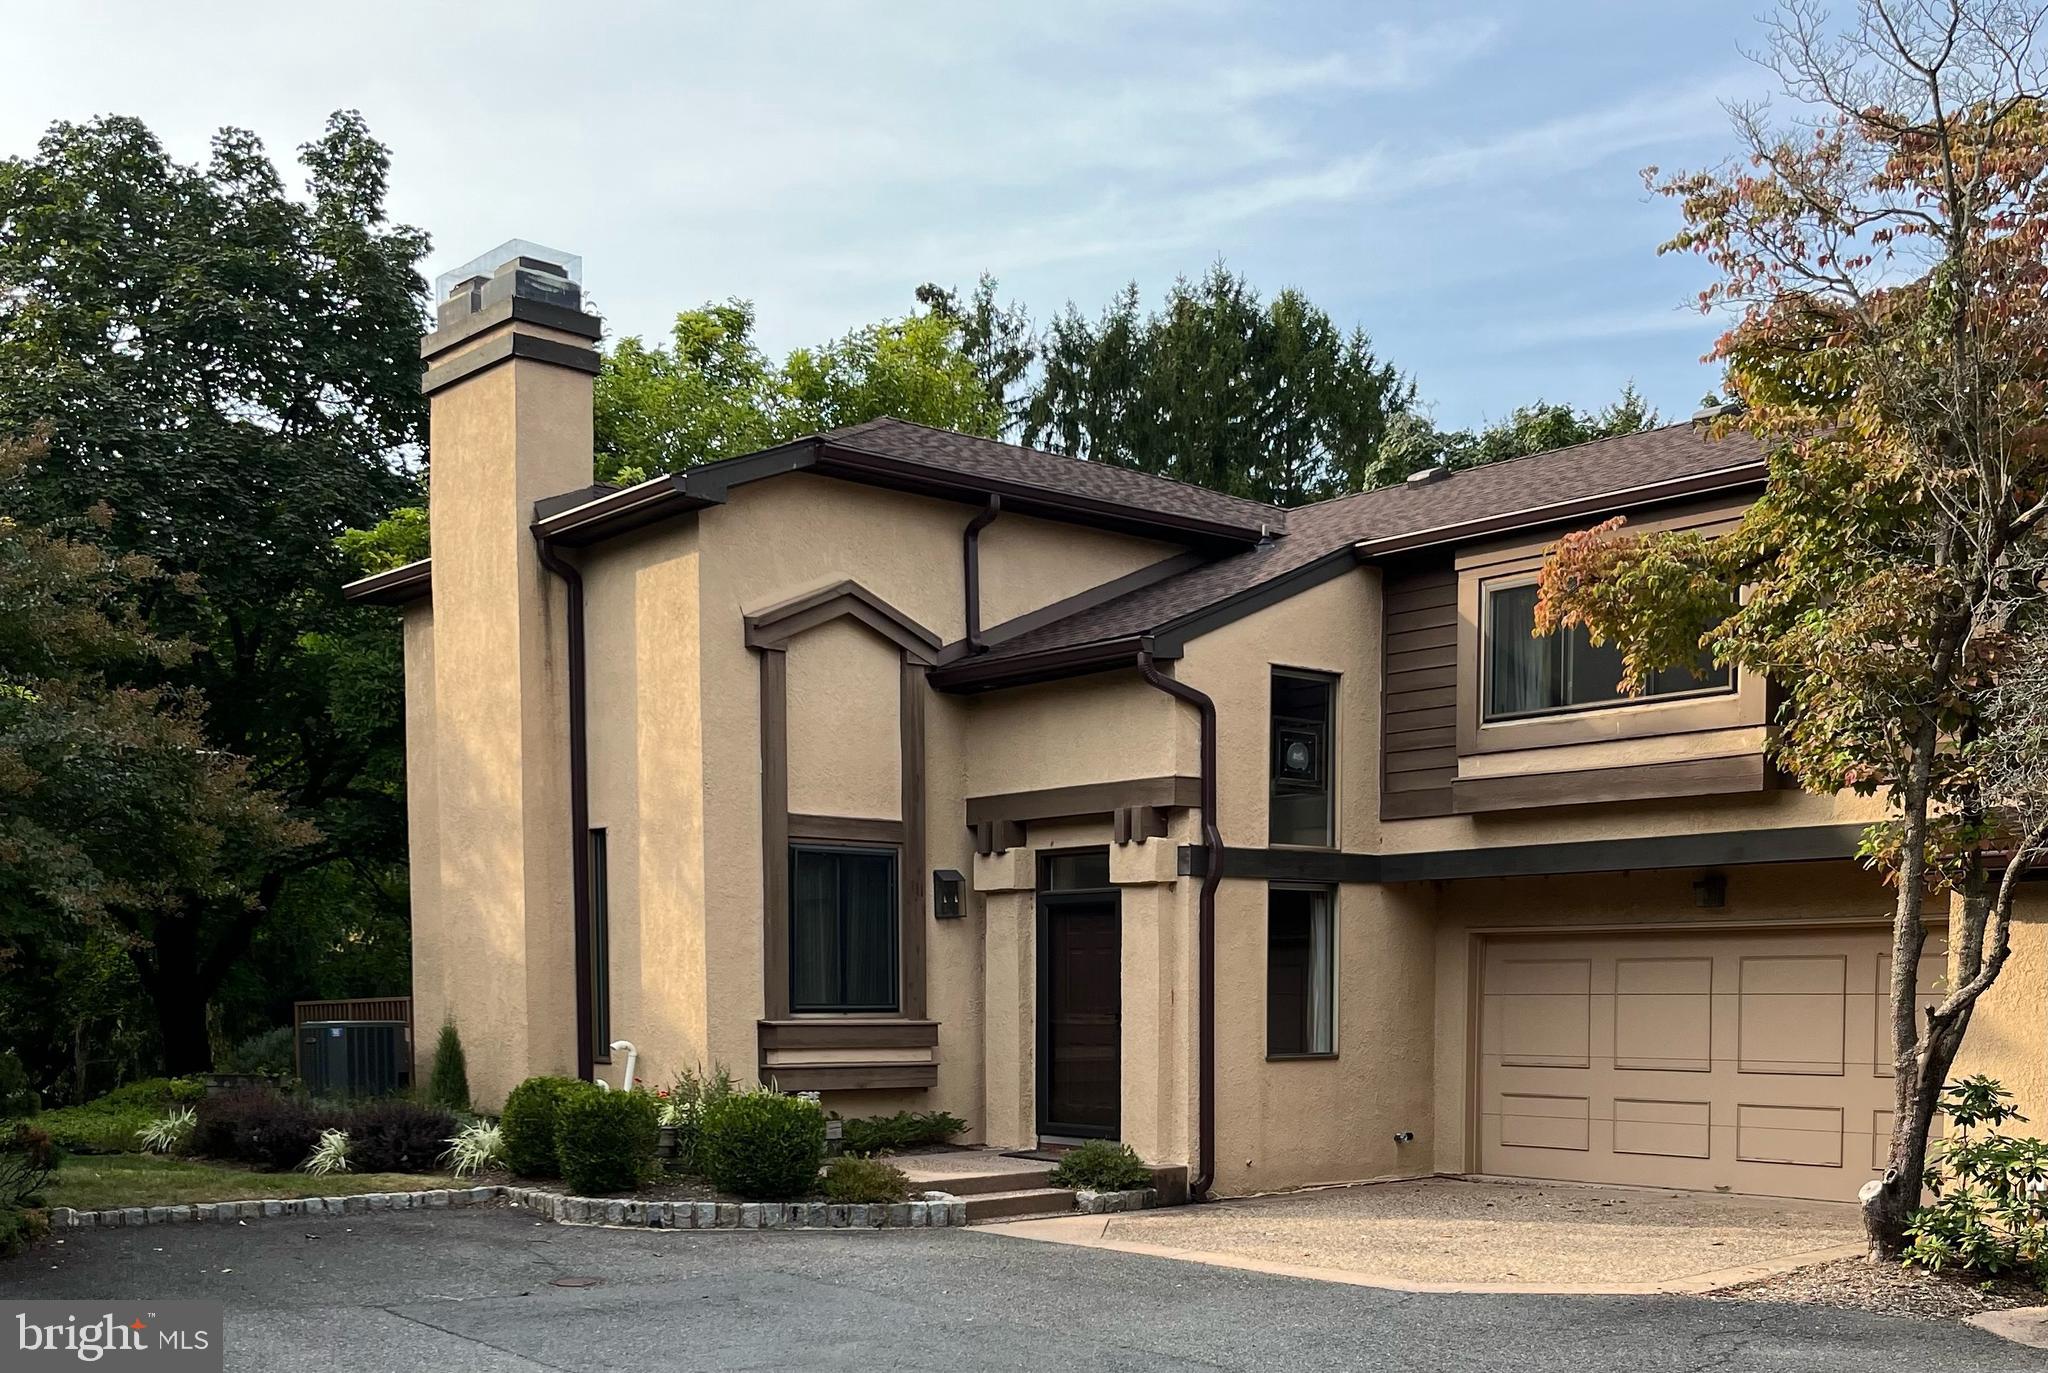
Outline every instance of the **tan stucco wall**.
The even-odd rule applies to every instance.
[[[405,781],[407,801],[408,879],[411,923],[414,1073],[416,1082],[427,1081],[439,1025],[451,1015],[448,932],[443,924],[439,894],[441,875],[439,781],[432,602],[424,600],[407,605],[401,613],[405,693]]]
[[[591,475],[591,377],[535,362],[513,360],[437,392],[430,407],[435,474],[430,497],[434,537],[433,651],[438,878],[432,924],[440,936],[424,967],[438,970],[442,989],[429,991],[455,1019],[469,1052],[473,1096],[492,1106],[528,1071],[573,1071],[575,1039],[561,587],[539,565],[528,528],[534,499],[588,483]]]
[[[980,796],[1115,780],[1196,773],[1198,744],[1193,714],[1128,670],[965,698],[961,705],[969,738],[961,756],[967,796]]]
[[[1847,861],[1726,868],[1726,903],[1717,909],[1697,906],[1691,886],[1697,874],[1689,870],[1476,880],[1436,885],[1435,1066],[1436,1093],[1435,1168],[1442,1173],[1468,1171],[1474,936],[1480,933],[1570,929],[1603,930],[1662,928],[1735,929],[1800,922],[1889,925],[1892,895],[1874,875]],[[1419,900],[1429,888],[1417,883],[1412,889]]]
[[[854,620],[842,619],[801,634],[787,649],[788,752],[788,801],[790,812],[900,820],[902,807],[902,759],[898,725],[902,674],[900,649]]]
[[[584,556],[590,757],[590,824],[607,831],[611,1011],[612,1035],[632,1041],[641,1052],[640,1077],[660,1083],[682,1067],[707,1064],[707,1011],[711,997],[705,949],[700,680],[695,615],[699,566],[695,524],[677,521],[611,545],[599,557]]]
[[[2048,893],[2032,886],[2022,886],[2015,902],[2010,955],[1998,979],[1979,1002],[1952,1076],[1990,1075],[2012,1092],[2029,1122],[2024,1133],[2048,1135]]]
[[[1185,551],[1178,546],[1004,512],[980,534],[982,624],[987,628]]]

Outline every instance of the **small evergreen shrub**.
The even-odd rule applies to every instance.
[[[706,1177],[722,1190],[751,1199],[777,1201],[809,1196],[815,1189],[824,1152],[825,1119],[817,1102],[764,1089],[732,1095],[705,1108],[698,1154]]]
[[[500,1121],[504,1138],[505,1162],[512,1172],[523,1177],[546,1178],[560,1175],[556,1146],[556,1113],[565,1092],[595,1088],[574,1078],[539,1076],[522,1081],[509,1095]]]
[[[294,1067],[294,1033],[291,1026],[279,1026],[249,1036],[235,1044],[222,1056],[218,1066],[221,1072],[269,1075],[275,1077],[290,1076]]]
[[[852,1204],[883,1204],[907,1201],[910,1195],[910,1182],[904,1171],[878,1159],[843,1154],[827,1163],[821,1189],[828,1201]]]
[[[592,1086],[562,1095],[556,1113],[557,1154],[561,1175],[575,1193],[587,1195],[633,1190],[652,1172],[657,1141],[658,1105],[653,1095],[635,1091],[607,1092]]]
[[[2025,1120],[1999,1082],[1981,1075],[1950,1084],[1943,1092],[1941,1109],[1952,1125],[1949,1137],[1935,1144],[1924,1177],[1934,1202],[1917,1210],[1908,1224],[1904,1263],[1936,1271],[1955,1268],[1982,1278],[2017,1276],[2048,1287],[2048,1141],[2002,1134],[1999,1127]]]
[[[947,1112],[904,1112],[893,1115],[850,1119],[842,1122],[842,1145],[849,1153],[867,1154],[943,1144],[967,1129],[967,1122]]]
[[[455,1024],[445,1020],[437,1041],[430,1075],[427,1098],[430,1104],[452,1111],[465,1112],[470,1110],[470,1094],[466,1073],[466,1058]]]
[[[431,1170],[447,1147],[446,1140],[457,1130],[457,1121],[449,1112],[398,1097],[369,1102],[349,1112],[346,1122],[352,1165],[366,1172],[421,1172]]]
[[[0,1050],[0,1119],[16,1119],[35,1115],[41,1107],[40,1096],[32,1086],[27,1073],[18,1056],[11,1050]]]
[[[1064,1154],[1050,1176],[1051,1183],[1058,1187],[1102,1192],[1136,1190],[1153,1186],[1152,1172],[1128,1145],[1095,1139]]]

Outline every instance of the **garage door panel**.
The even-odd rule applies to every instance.
[[[1874,1072],[1875,988],[1888,935],[1873,931],[1717,931],[1495,938],[1484,949],[1476,1069],[1480,1091],[1479,1167],[1495,1174],[1846,1200],[1883,1160],[1890,1083]]]

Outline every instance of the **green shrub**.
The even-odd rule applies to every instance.
[[[1941,1110],[1953,1125],[1947,1138],[1934,1145],[1924,1182],[1936,1200],[1916,1211],[1908,1224],[1905,1263],[1937,1271],[1954,1268],[1985,1278],[2020,1276],[2048,1287],[2048,1141],[2000,1134],[1999,1127],[2025,1120],[1999,1082],[1980,1075],[1949,1085],[1942,1095]]]
[[[824,1172],[822,1190],[828,1201],[853,1204],[892,1203],[906,1201],[910,1194],[910,1181],[903,1171],[878,1159],[848,1155],[831,1159]]]
[[[445,1110],[398,1098],[370,1101],[349,1111],[345,1123],[350,1145],[349,1159],[359,1170],[369,1172],[422,1172],[434,1167],[458,1127],[455,1117]]]
[[[556,1114],[564,1093],[592,1086],[572,1078],[541,1076],[526,1079],[509,1094],[501,1119],[506,1165],[517,1175],[536,1178],[557,1177],[559,1169],[556,1147]]]
[[[12,1051],[0,1050],[0,1119],[22,1118],[36,1114],[41,1106],[40,1095],[34,1090],[27,1073],[18,1056]]]
[[[848,1152],[868,1154],[943,1144],[967,1129],[967,1122],[947,1112],[904,1112],[888,1116],[849,1119],[842,1123],[842,1145]]]
[[[504,1166],[504,1147],[502,1127],[499,1123],[486,1120],[476,1120],[460,1128],[455,1136],[446,1141],[449,1147],[441,1157],[441,1162],[449,1166],[457,1177],[474,1177],[485,1169]]]
[[[749,1199],[788,1200],[809,1195],[815,1190],[824,1151],[825,1121],[817,1102],[764,1089],[732,1095],[705,1107],[698,1154],[705,1174],[718,1188]]]
[[[0,1259],[11,1257],[47,1237],[49,1230],[48,1216],[44,1210],[0,1207]]]
[[[216,1067],[223,1072],[261,1074],[277,1077],[289,1076],[294,1068],[294,1032],[290,1026],[279,1026],[250,1036],[240,1041],[221,1057]]]
[[[57,1170],[61,1156],[51,1137],[37,1126],[21,1122],[0,1136],[0,1210],[17,1209],[39,1204],[41,1190]]]
[[[590,1084],[587,1090],[564,1093],[556,1112],[557,1155],[562,1177],[573,1191],[587,1196],[636,1189],[652,1170],[657,1140],[658,1106],[654,1097],[642,1091],[603,1091]]]
[[[198,1104],[190,1145],[194,1152],[210,1158],[242,1162],[258,1168],[282,1172],[296,1169],[318,1148],[322,1134],[328,1130],[349,1128],[344,1111],[284,1094],[269,1088],[244,1088],[209,1095]]]
[[[466,1073],[466,1058],[457,1029],[451,1020],[443,1022],[437,1042],[429,1080],[427,1099],[430,1104],[452,1111],[467,1112],[470,1108],[470,1094]]]
[[[1122,1191],[1148,1188],[1153,1185],[1152,1173],[1129,1146],[1097,1139],[1066,1152],[1050,1175],[1051,1182],[1057,1187],[1096,1191]]]
[[[204,1085],[195,1080],[155,1078],[126,1084],[86,1104],[41,1112],[36,1121],[66,1153],[97,1154],[128,1152],[137,1149],[139,1136],[174,1107],[199,1103],[205,1096]]]

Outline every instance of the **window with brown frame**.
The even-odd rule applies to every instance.
[[[1335,679],[1327,675],[1276,669],[1271,676],[1271,734],[1269,814],[1269,843],[1327,847],[1333,843],[1333,752]]]
[[[1485,600],[1484,677],[1484,718],[1490,722],[1629,703],[1634,700],[1725,693],[1734,688],[1730,668],[1715,665],[1705,651],[1695,665],[1652,672],[1640,696],[1625,694],[1618,685],[1624,673],[1621,652],[1612,642],[1595,647],[1584,628],[1564,629],[1542,637],[1534,634],[1538,586],[1530,582],[1489,589]]]
[[[898,943],[898,854],[896,849],[816,844],[790,845],[790,1004],[793,1012],[896,1012],[899,1004]]]
[[[1274,1058],[1331,1056],[1336,1052],[1336,950],[1335,893],[1331,888],[1275,884],[1269,888],[1267,946],[1268,1056]]]

